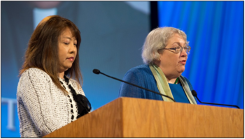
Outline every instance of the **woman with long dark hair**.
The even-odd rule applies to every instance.
[[[25,56],[25,61],[20,72],[20,77],[17,90],[17,101],[18,113],[20,124],[20,131],[21,137],[41,137],[50,133],[86,114],[91,110],[91,106],[82,89],[80,83],[82,80],[82,75],[79,66],[79,55],[78,51],[80,46],[81,40],[80,32],[76,25],[69,20],[56,15],[45,17],[38,25],[31,36]]]

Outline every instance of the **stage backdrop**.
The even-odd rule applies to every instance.
[[[178,28],[185,31],[187,35],[187,38],[191,47],[191,51],[186,64],[186,69],[182,74],[189,79],[200,100],[204,102],[212,102],[217,103],[237,105],[241,108],[244,108],[244,1],[236,2],[215,2],[209,1],[207,2],[158,2],[159,14],[159,26],[163,27],[166,26],[170,26]]]
[[[30,37],[37,23],[45,16],[55,14],[60,15],[71,20],[78,26],[81,31],[82,42],[80,52],[80,66],[83,76],[84,81],[82,86],[86,95],[90,101],[94,110],[117,98],[119,89],[121,83],[101,75],[96,75],[92,73],[92,69],[96,68],[107,74],[122,79],[127,70],[143,63],[141,57],[141,50],[145,37],[150,32],[149,2],[62,2],[57,7],[49,9],[36,8],[33,4],[26,2],[1,2],[1,101],[1,137],[19,137],[19,124],[16,106],[16,93],[18,81],[18,73],[24,60],[23,57]],[[243,51],[243,2],[158,2],[159,10],[159,26],[171,26],[179,28],[186,32],[192,49],[186,67],[186,71],[182,74],[190,80],[200,99],[209,102],[215,102],[239,105],[243,109]]]

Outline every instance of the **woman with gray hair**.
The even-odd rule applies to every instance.
[[[190,51],[190,46],[188,46],[187,36],[184,32],[178,29],[171,27],[165,27],[161,28],[157,28],[151,31],[147,36],[145,42],[143,46],[142,55],[143,60],[145,64],[135,67],[131,69],[125,74],[124,79],[126,81],[148,89],[162,94],[168,96],[172,98],[177,102],[196,104],[196,100],[191,93],[191,90],[193,90],[191,83],[187,79],[181,75],[184,70],[188,55]],[[130,97],[150,99],[168,101],[174,101],[167,97],[144,90],[128,84],[122,83],[119,93],[119,97]]]

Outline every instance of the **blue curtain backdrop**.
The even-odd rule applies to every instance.
[[[244,14],[244,1],[234,2],[179,2],[165,2],[158,2],[159,16],[159,27],[169,26],[178,28],[184,31],[187,35],[187,39],[191,47],[191,51],[187,61],[186,68],[182,75],[189,79],[197,93],[200,100],[204,102],[209,102],[227,104],[237,105],[241,108],[244,108]]]

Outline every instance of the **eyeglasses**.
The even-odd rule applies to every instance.
[[[177,54],[182,52],[183,50],[184,49],[187,54],[189,54],[191,47],[189,46],[184,47],[178,46],[179,47],[169,48],[161,48],[164,49],[166,49],[171,51]],[[160,49],[160,50],[161,50],[161,49]]]

